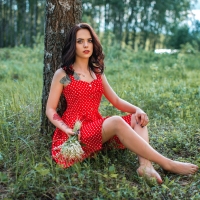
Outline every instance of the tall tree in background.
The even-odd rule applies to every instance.
[[[22,44],[27,44],[28,42],[28,37],[26,27],[27,29],[27,19],[26,4],[26,0],[16,0],[17,4],[18,11],[16,28],[18,29],[16,30],[17,36],[17,45]],[[25,29],[23,28],[24,26],[25,28]]]
[[[94,0],[83,0],[83,17],[91,24],[97,23],[103,33],[104,39],[108,33],[114,34],[116,41],[131,45],[133,49],[139,49],[154,50],[157,44],[161,44],[162,41],[160,41],[161,35],[174,34],[170,31],[174,25],[175,26],[186,20],[191,6],[196,0],[178,0],[174,1],[168,0],[163,1],[157,0]],[[107,41],[106,44],[109,45]]]
[[[5,47],[12,47],[22,45],[32,47],[35,41],[34,38],[38,35],[43,35],[44,29],[44,0],[0,0],[0,48]]]
[[[127,44],[136,50],[138,49],[153,50],[158,47],[162,49],[165,45],[164,40],[165,37],[171,37],[175,32],[177,25],[186,20],[191,9],[196,0],[166,0],[164,1],[156,0],[82,0],[83,10],[83,21],[91,24],[103,40],[106,45],[110,45],[113,41],[117,41],[117,43],[122,45]],[[32,47],[35,41],[34,39],[36,35],[43,36],[44,32],[44,13],[46,1],[44,0],[0,0],[0,47],[10,47],[22,45]],[[61,4],[66,2],[62,0]]]
[[[50,86],[54,72],[61,66],[61,54],[67,34],[70,28],[75,24],[79,23],[81,19],[82,9],[82,4],[81,0],[46,0],[46,10],[45,39],[44,43],[45,43],[44,59],[43,80],[42,104],[41,128],[41,133],[51,133],[54,128],[47,118],[45,113],[46,109],[46,104],[50,88]],[[62,114],[65,108],[66,104],[63,97],[62,97],[59,104],[59,108],[58,113]]]

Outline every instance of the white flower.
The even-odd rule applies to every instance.
[[[75,131],[76,135],[72,136],[65,142],[61,145],[57,147],[54,148],[54,150],[60,150],[60,151],[56,156],[56,157],[60,157],[60,156],[66,160],[70,162],[70,160],[81,160],[82,156],[84,153],[84,152],[77,138],[77,135],[80,129],[81,125],[81,121],[76,121],[75,125],[74,126],[73,131],[74,133]]]

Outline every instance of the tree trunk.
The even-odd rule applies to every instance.
[[[46,4],[45,35],[44,43],[45,47],[44,52],[44,58],[43,81],[42,103],[41,126],[41,132],[46,134],[48,133],[52,133],[55,128],[50,122],[46,116],[45,111],[46,113],[46,105],[50,88],[51,83],[54,73],[61,65],[61,55],[65,40],[67,34],[70,28],[75,24],[79,23],[81,19],[82,9],[82,4],[81,0],[46,0]],[[66,104],[62,96],[58,108],[58,112],[61,116],[66,107]]]
[[[17,45],[23,44],[23,45],[27,44],[24,42],[26,41],[25,38],[26,38],[25,31],[24,27],[26,27],[26,0],[18,0],[16,1],[17,3],[17,12],[18,10],[17,15]]]
[[[12,10],[13,6],[13,0],[10,0],[10,14],[9,12],[10,16],[9,18],[10,18],[9,22],[10,20],[9,27],[9,46],[12,47],[14,46],[14,41],[13,37],[14,33],[14,27],[13,12],[13,8]]]
[[[38,13],[38,7],[37,3],[38,5],[38,0],[36,0],[35,5],[34,3],[34,7],[33,10],[34,8],[33,14],[34,12],[33,17],[33,36],[36,37],[37,35],[37,27]]]
[[[4,31],[4,26],[3,21],[4,23],[3,16],[4,16],[3,13],[4,9],[2,0],[1,2],[0,0],[0,48],[2,48],[4,43],[4,33],[3,35]]]

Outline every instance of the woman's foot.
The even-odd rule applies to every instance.
[[[149,179],[155,178],[157,182],[157,183],[161,184],[163,182],[160,176],[157,171],[156,171],[152,165],[150,166],[144,165],[140,165],[140,166],[137,170],[138,175],[146,178]]]
[[[170,172],[178,174],[187,175],[193,174],[198,170],[198,166],[190,163],[185,163],[171,160],[170,159],[168,164],[167,167],[164,167],[162,168]]]

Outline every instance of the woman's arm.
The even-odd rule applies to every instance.
[[[65,87],[69,82],[68,76],[66,74],[62,69],[58,69],[55,73],[51,84],[49,96],[47,101],[46,110],[46,114],[49,120],[58,128],[64,132],[69,136],[74,134],[71,128],[68,127],[63,121],[56,111],[64,85]]]
[[[102,81],[104,90],[104,95],[113,106],[122,111],[125,112],[131,113],[135,113],[137,123],[138,123],[142,126],[144,126],[148,124],[148,119],[147,115],[143,110],[136,106],[131,104],[128,102],[120,98],[115,92],[109,84],[107,80],[105,75],[104,74],[100,77],[102,77]]]

